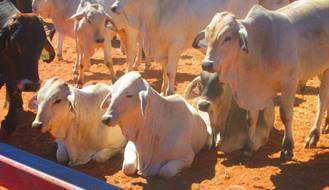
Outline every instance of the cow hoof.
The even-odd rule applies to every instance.
[[[280,156],[280,160],[284,162],[287,161],[292,160],[293,156],[292,150],[282,150]]]
[[[240,155],[240,162],[244,164],[248,162],[251,158],[252,156],[252,152],[250,151],[242,151]]]
[[[62,61],[63,59],[62,54],[57,54],[57,59],[58,61]]]
[[[329,124],[326,124],[323,129],[322,132],[322,134],[328,134],[329,132]]]
[[[3,128],[8,135],[10,135],[15,131],[16,127],[16,122],[14,120],[10,120],[6,119],[2,121],[1,124],[1,128]]]
[[[309,148],[315,148],[320,136],[318,131],[316,130],[312,130],[309,136],[306,140],[305,148],[311,149]]]

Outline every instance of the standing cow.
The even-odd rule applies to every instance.
[[[106,95],[110,92],[111,86],[103,84],[91,85],[87,86],[80,90],[69,85],[64,81],[57,78],[53,78],[46,81],[45,85],[40,90],[37,97],[38,107],[37,115],[31,127],[40,128],[42,132],[50,132],[55,138],[58,146],[56,156],[58,161],[62,163],[67,163],[71,166],[84,164],[91,160],[103,162],[122,150],[126,143],[126,140],[123,136],[120,127],[114,126],[110,128],[101,123],[101,118],[106,110],[99,109],[102,102]]]
[[[108,108],[103,117],[104,124],[111,125],[119,125],[124,135],[129,141],[125,149],[123,167],[123,172],[128,175],[132,175],[137,172],[145,177],[147,176],[158,175],[165,178],[169,178],[175,175],[191,165],[196,154],[211,141],[209,141],[210,137],[206,125],[195,109],[185,101],[182,97],[175,95],[167,97],[163,97],[150,87],[148,83],[142,79],[140,74],[136,72],[129,72],[123,76],[114,84],[112,89],[102,104],[102,108]]]
[[[42,23],[36,15],[20,13],[9,0],[4,0],[0,2],[0,79],[0,88],[6,83],[6,92],[9,98],[9,107],[8,114],[2,122],[2,126],[8,134],[12,133],[16,127],[17,117],[17,113],[19,109],[22,109],[22,104],[21,91],[35,91],[39,89],[38,63],[43,47],[50,53],[49,60],[45,60],[50,63],[55,56],[54,49],[46,38],[45,32]]]
[[[314,147],[319,139],[321,122],[329,100],[329,53],[329,6],[329,0],[300,0],[276,11],[269,11],[260,6],[254,6],[245,19],[239,20],[231,13],[225,12],[216,14],[206,29],[198,34],[194,42],[194,47],[198,47],[198,42],[202,39],[206,39],[208,43],[208,49],[202,65],[203,70],[221,73],[220,80],[231,85],[236,99],[240,107],[248,110],[250,118],[249,131],[249,139],[241,156],[246,160],[250,157],[254,140],[256,125],[260,110],[271,104],[273,97],[281,90],[281,98],[280,115],[285,128],[281,156],[284,161],[292,158],[294,144],[293,140],[292,125],[294,98],[299,80],[305,80],[318,75],[321,82],[320,86],[319,105],[315,123],[306,142],[306,147]]]
[[[185,98],[189,99],[193,98],[193,103],[198,110],[208,113],[213,136],[213,142],[219,150],[228,153],[237,150],[242,149],[248,137],[247,123],[248,125],[247,111],[239,107],[236,101],[234,100],[230,86],[226,84],[220,83],[218,73],[209,73],[203,70],[202,73],[187,86],[185,92]],[[261,111],[257,124],[255,139],[255,143],[253,145],[253,150],[257,150],[268,142],[269,136],[274,124],[274,106],[273,104]]]
[[[175,88],[176,66],[180,56],[183,51],[190,47],[195,36],[200,30],[206,26],[216,12],[227,10],[231,11],[239,17],[244,17],[253,5],[259,2],[255,0],[182,0],[116,0],[112,7],[112,11],[119,14],[122,13],[128,20],[130,25],[142,33],[144,39],[143,48],[148,56],[161,63],[162,67],[163,81],[161,91],[166,95],[174,94]],[[280,0],[271,0],[275,2]]]

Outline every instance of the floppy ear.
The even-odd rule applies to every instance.
[[[194,40],[192,44],[192,47],[196,49],[203,48],[207,48],[207,44],[208,45],[206,40],[205,39],[205,32],[203,29],[202,31],[198,33]]]
[[[201,93],[203,89],[203,85],[201,83],[201,77],[199,76],[194,79],[194,80],[189,83],[185,90],[184,95],[185,99],[193,99],[201,95]]]
[[[111,30],[115,32],[118,32],[118,29],[116,25],[113,21],[112,17],[105,12],[103,12],[106,17],[107,17],[105,21],[105,27],[110,29]]]
[[[140,107],[141,109],[142,116],[146,115],[145,114],[146,107],[148,102],[148,99],[150,88],[149,86],[146,90],[143,90],[139,92]]]
[[[109,103],[111,96],[111,92],[109,92],[106,96],[102,102],[100,107],[102,108],[100,109],[105,109],[109,107]]]
[[[247,40],[248,34],[246,28],[241,24],[240,23],[240,28],[238,32],[239,36],[240,48],[247,53],[249,53]]]
[[[76,13],[69,18],[69,20],[75,20],[79,21],[80,20],[84,17],[86,16],[85,11],[85,9],[81,10],[81,11]]]

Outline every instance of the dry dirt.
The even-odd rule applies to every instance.
[[[317,148],[310,150],[303,148],[305,138],[314,121],[319,83],[317,79],[308,81],[305,95],[297,95],[293,126],[295,143],[294,160],[286,163],[281,163],[279,159],[281,142],[283,134],[283,126],[279,117],[278,106],[276,110],[275,130],[273,130],[268,144],[255,153],[251,161],[245,165],[240,165],[238,161],[239,157],[239,151],[226,155],[219,151],[213,150],[205,150],[197,155],[191,167],[172,179],[173,180],[151,179],[125,176],[121,171],[122,155],[117,156],[102,164],[91,162],[85,165],[72,168],[125,189],[162,189],[166,190],[173,189],[285,189],[289,190],[312,189],[329,189],[329,135],[321,135]],[[0,141],[4,142],[52,161],[56,161],[55,156],[56,147],[50,135],[38,133],[30,128],[36,112],[28,109],[28,101],[37,93],[23,93],[25,111],[20,114],[20,122],[14,134],[9,137],[2,134]],[[39,69],[41,80],[44,81],[54,76],[58,76],[72,83],[72,67],[76,57],[73,39],[66,39],[63,50],[64,61],[56,60],[50,64],[40,62]],[[200,62],[203,56],[197,51],[191,49],[184,52],[177,68],[177,92],[182,94],[186,85],[201,72]],[[102,59],[102,51],[97,51],[92,60],[91,73],[87,73],[87,84],[99,82],[111,83],[109,73]],[[152,85],[155,89],[159,90],[161,83],[161,72],[159,63],[152,63],[150,71],[144,72],[142,64],[138,69],[142,74]],[[118,76],[122,75],[127,67],[124,56],[116,48],[113,52],[114,67]],[[0,92],[0,108],[4,102],[4,87]],[[0,109],[1,118],[6,114],[6,110]]]

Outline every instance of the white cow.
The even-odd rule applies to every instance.
[[[163,77],[162,92],[166,95],[174,93],[176,72],[176,65],[181,54],[185,49],[190,47],[195,36],[200,30],[206,26],[216,12],[221,11],[228,10],[234,13],[239,17],[245,16],[251,7],[259,1],[257,0],[181,0],[177,1],[169,0],[116,0],[111,10],[116,13],[123,13],[127,18],[130,25],[142,33],[145,39],[144,42],[144,50],[148,56],[161,63],[163,71]],[[271,0],[275,1],[279,0]]]
[[[105,111],[98,108],[112,87],[104,84],[91,85],[87,86],[82,89],[78,89],[71,86],[62,80],[56,78],[48,79],[38,93],[37,99],[38,105],[38,109],[36,117],[33,122],[32,127],[40,128],[43,133],[48,132],[55,138],[58,146],[56,156],[58,161],[62,163],[67,163],[71,166],[84,164],[91,160],[99,162],[103,162],[122,150],[126,144],[126,140],[122,134],[120,127],[114,126],[110,128],[101,123],[101,118]]]
[[[211,145],[211,137],[207,131],[207,126],[194,108],[185,101],[182,97],[175,95],[167,97],[163,97],[154,90],[149,85],[141,76],[138,72],[129,72],[120,78],[113,86],[111,92],[104,100],[102,107],[108,108],[102,120],[105,124],[112,125],[118,124],[121,128],[124,135],[129,141],[125,149],[123,167],[123,172],[128,175],[132,175],[137,172],[144,177],[154,175],[158,175],[165,178],[169,178],[174,176],[185,168],[190,166],[195,156],[203,147]]]
[[[225,12],[216,14],[205,30],[200,32],[193,44],[197,47],[199,41],[205,38],[208,42],[208,49],[202,65],[203,69],[212,72],[221,72],[220,81],[231,84],[233,92],[240,107],[248,110],[250,115],[249,140],[242,157],[249,157],[252,151],[251,146],[253,144],[257,119],[260,110],[271,104],[273,97],[281,90],[281,100],[280,115],[285,127],[281,156],[282,159],[290,159],[293,155],[293,142],[292,125],[294,98],[299,80],[306,80],[314,76],[320,76],[321,85],[320,86],[319,105],[315,123],[307,140],[306,147],[315,147],[320,135],[320,127],[325,110],[328,106],[329,94],[329,0],[301,0],[293,3],[276,11],[269,11],[260,6],[254,6],[245,19],[239,20],[231,13]]]
[[[59,35],[57,50],[59,56],[62,57],[62,47],[64,36],[75,38],[74,21],[76,20],[70,19],[74,14],[79,13],[84,9],[87,4],[94,4],[96,3],[101,4],[104,8],[104,12],[110,15],[115,23],[117,27],[119,35],[120,35],[121,43],[125,48],[127,58],[128,68],[129,71],[133,69],[134,61],[135,61],[137,44],[138,35],[138,31],[128,26],[126,18],[122,15],[114,15],[109,11],[110,7],[114,0],[33,0],[32,7],[33,5],[33,11],[36,12],[42,16],[50,18],[53,22],[57,31],[58,31]],[[84,57],[78,55],[75,66],[73,72],[74,74],[78,74],[77,67],[79,62],[79,58]],[[93,30],[100,30],[100,28],[96,28],[94,23],[87,23],[93,26]],[[89,62],[88,60],[85,66],[84,64],[85,69],[89,67]],[[107,53],[109,57],[106,59],[111,59],[111,54]],[[93,51],[91,46],[88,52]],[[79,52],[79,49],[76,50]]]

